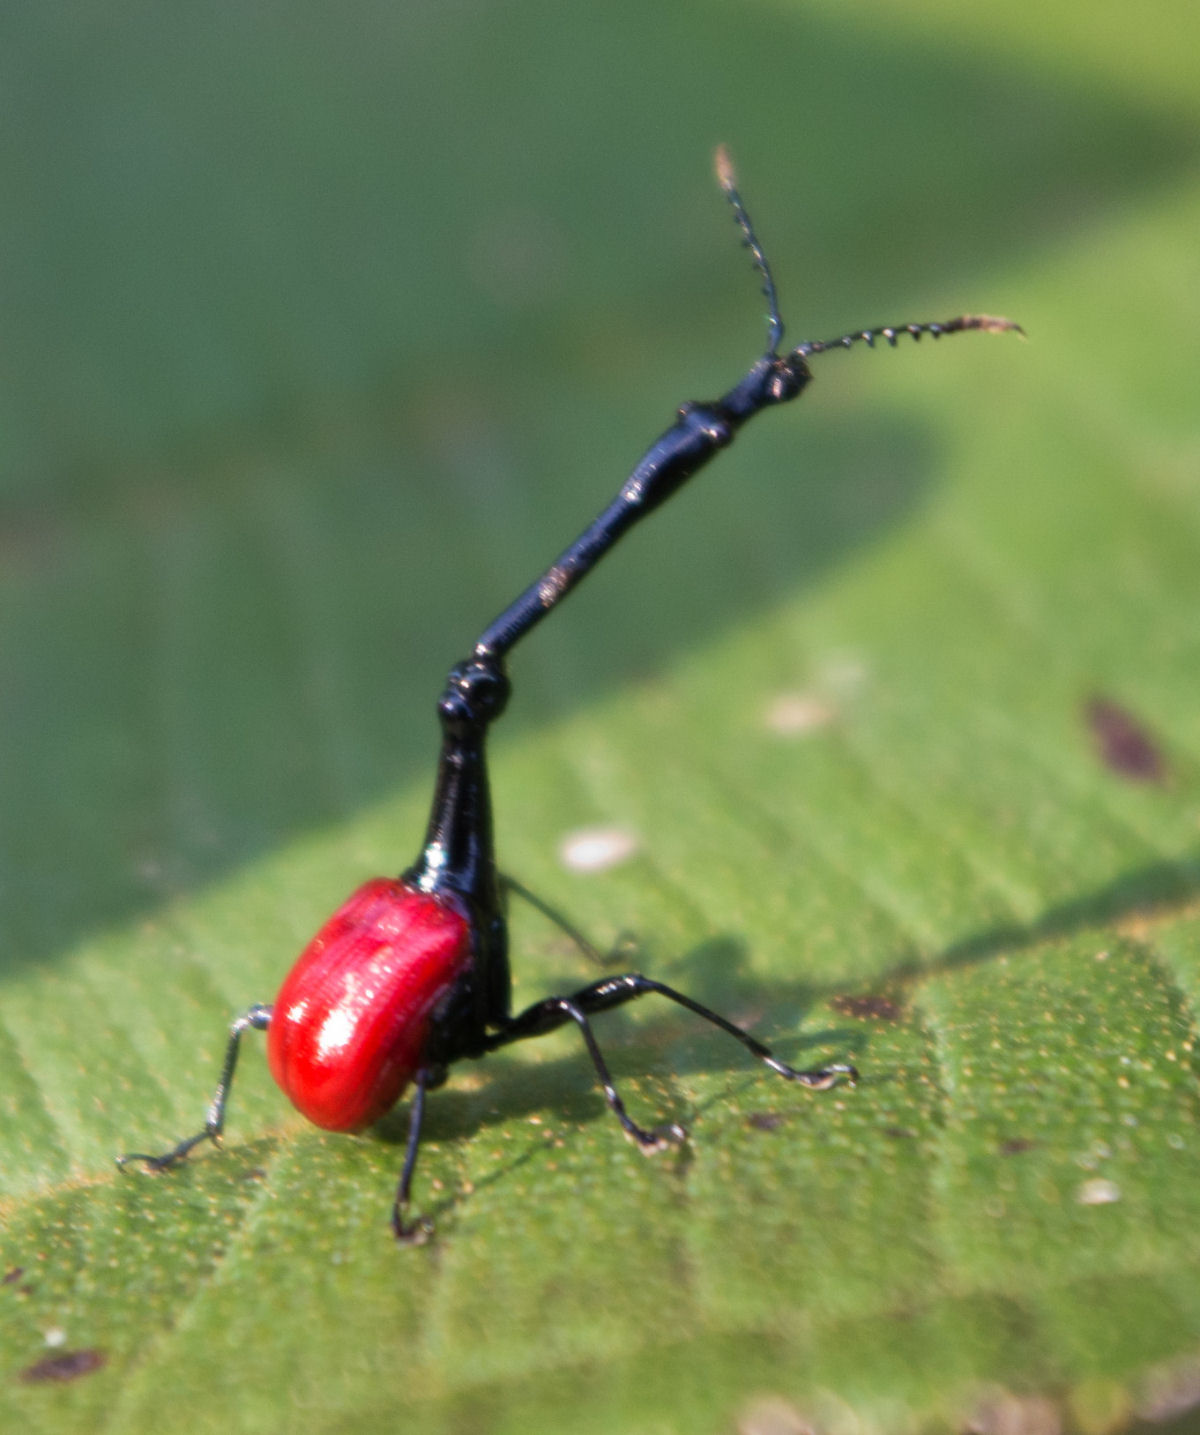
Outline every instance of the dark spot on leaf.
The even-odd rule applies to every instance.
[[[785,1119],[781,1114],[769,1112],[754,1113],[747,1117],[746,1124],[753,1129],[766,1132],[774,1131],[782,1125]]]
[[[19,1280],[24,1273],[24,1267],[18,1266],[14,1266],[5,1273],[0,1283],[6,1286],[14,1283]]]
[[[1110,770],[1132,781],[1161,783],[1166,775],[1164,758],[1159,747],[1139,720],[1125,708],[1107,698],[1096,696],[1088,700],[1084,708],[1084,717],[1095,742],[1099,758]]]
[[[861,1020],[873,1020],[892,1021],[898,1020],[901,1014],[901,1009],[898,1004],[885,996],[868,994],[859,996],[843,995],[834,997],[830,1003],[834,1010],[840,1014]]]
[[[74,1351],[65,1351],[48,1356],[21,1371],[20,1379],[27,1383],[63,1382],[73,1380],[101,1369],[106,1364],[107,1356],[101,1351],[90,1348]]]
[[[1013,1138],[1002,1143],[999,1149],[1001,1155],[1008,1156],[1021,1154],[1035,1148],[1038,1143],[1030,1138]]]
[[[884,1128],[884,1134],[891,1139],[914,1139],[917,1133],[911,1129],[893,1126]]]
[[[243,1174],[243,1179],[247,1181],[257,1181],[265,1179],[267,1174],[265,1168],[259,1167],[253,1167],[246,1170]]]

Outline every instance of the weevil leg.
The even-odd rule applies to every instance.
[[[576,947],[587,961],[601,967],[608,967],[616,962],[630,960],[637,946],[636,939],[631,932],[620,931],[609,953],[602,952],[557,909],[508,874],[500,873],[498,879],[502,893],[511,893],[519,897],[557,927]]]
[[[726,1032],[777,1074],[815,1090],[826,1090],[844,1077],[852,1084],[859,1078],[856,1068],[846,1063],[833,1063],[819,1068],[797,1069],[780,1060],[766,1045],[718,1013],[665,984],[635,972],[601,979],[567,997],[549,997],[522,1011],[489,1039],[488,1050],[553,1031],[573,1020],[580,1029],[610,1105],[628,1134],[646,1149],[658,1149],[668,1142],[683,1139],[686,1133],[674,1125],[649,1134],[629,1120],[591,1031],[588,1017],[612,1009],[650,993],[663,996]]]
[[[179,1142],[174,1148],[160,1155],[141,1153],[128,1153],[116,1158],[117,1165],[123,1168],[130,1162],[142,1162],[149,1171],[160,1171],[168,1169],[186,1158],[197,1145],[206,1140],[219,1145],[224,1127],[226,1107],[237,1063],[242,1035],[248,1030],[267,1030],[273,1009],[266,1005],[255,1005],[232,1023],[220,1078],[208,1111],[204,1129],[195,1135]]]
[[[777,1058],[768,1046],[720,1014],[666,984],[636,972],[602,979],[574,994],[571,999],[589,1014],[606,1011],[647,994],[657,994],[683,1007],[722,1030],[739,1042],[753,1055],[778,1074],[814,1090],[828,1089],[844,1077],[852,1084],[858,1079],[857,1069],[848,1063],[834,1063],[817,1068],[797,1069]]]
[[[607,1103],[626,1133],[645,1152],[655,1152],[686,1140],[686,1130],[674,1123],[647,1131],[632,1120],[616,1088],[606,1062],[595,1038],[584,1006],[574,997],[560,997],[543,999],[515,1017],[502,1030],[489,1037],[487,1050],[493,1050],[512,1042],[547,1033],[571,1021],[578,1027],[598,1076]]]
[[[415,1091],[410,1108],[409,1124],[404,1161],[392,1210],[391,1225],[397,1240],[409,1244],[422,1244],[433,1234],[433,1223],[428,1217],[419,1217],[410,1223],[408,1216],[411,1186],[419,1151],[421,1132],[424,1117],[426,1089],[441,1083],[445,1078],[444,1071],[420,1069],[415,1076]]]

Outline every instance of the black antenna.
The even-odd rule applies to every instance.
[[[742,232],[744,246],[750,250],[755,266],[762,280],[762,291],[768,305],[768,356],[775,356],[783,340],[784,326],[779,307],[776,288],[770,266],[738,190],[736,173],[728,149],[722,144],[715,150],[714,165],[718,182],[733,210],[735,219]]]
[[[831,341],[807,341],[786,354],[779,354],[784,328],[769,262],[738,190],[735,171],[728,151],[721,145],[715,155],[716,174],[760,276],[768,306],[770,347],[736,386],[718,400],[681,405],[676,423],[651,446],[611,503],[539,579],[523,592],[481,635],[473,651],[476,660],[495,664],[575,586],[624,533],[655,509],[731,441],[742,424],[762,410],[797,396],[813,377],[806,360],[834,348],[851,348],[856,341],[872,346],[878,336],[894,346],[901,333],[917,339],[924,332],[936,337],[970,330],[1023,332],[1018,324],[1006,319],[983,315],[862,330]]]
[[[883,338],[892,348],[896,347],[900,337],[907,336],[918,342],[923,334],[928,334],[935,340],[945,335],[974,330],[993,333],[1012,331],[1025,338],[1025,332],[1019,324],[1003,317],[986,315],[960,316],[945,322],[912,323],[900,326],[882,326],[849,333],[832,340],[804,342],[793,351],[795,355],[805,358],[837,349],[851,349],[855,343],[862,342],[869,348],[874,348],[876,339]]]

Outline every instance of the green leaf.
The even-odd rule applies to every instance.
[[[1195,7],[1165,2],[1130,29],[1126,7],[986,6],[641,7],[591,6],[41,7],[6,23],[0,265],[4,379],[0,386],[0,1026],[3,1428],[31,1430],[640,1432],[1072,1428],[1098,1435],[1194,1405],[1200,1361],[1200,1207],[1196,1011],[1200,988],[1200,778],[1196,232]],[[635,1115],[687,1124],[690,1145],[647,1162],[621,1139],[570,1032],[461,1068],[432,1100],[417,1189],[439,1232],[424,1249],[396,1249],[386,1227],[405,1131],[404,1109],[362,1139],[316,1133],[289,1110],[248,1042],[225,1146],[158,1180],[114,1171],[115,1152],[163,1147],[201,1124],[232,1014],[271,997],[297,950],[354,885],[411,861],[423,830],[436,745],[431,706],[446,667],[608,498],[680,400],[733,383],[761,339],[754,281],[705,168],[713,139],[729,141],[777,272],[792,337],[974,309],[1014,313],[1032,340],[969,338],[894,354],[827,357],[802,402],[755,425],[522,648],[493,758],[501,862],[601,943],[635,932],[640,963],[804,1061],[854,1060],[862,1084],[811,1098],[776,1081],[719,1034],[654,1003],[603,1019],[600,1036]],[[582,984],[588,972],[540,915],[513,912],[518,1002]],[[603,874],[563,865],[563,837],[596,824],[634,834],[637,854]]]

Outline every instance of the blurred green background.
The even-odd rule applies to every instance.
[[[977,3],[682,5],[39,4],[0,20],[0,1150],[6,1236],[1,1404],[13,1429],[144,1429],[163,1417],[177,1429],[432,1430],[903,1430],[1046,1419],[1096,1435],[1185,1409],[1200,1383],[1196,1002],[1200,993],[1197,636],[1200,18],[1193,4]],[[680,400],[723,392],[762,346],[762,300],[710,173],[714,143],[728,143],[778,278],[791,340],[974,310],[1014,314],[1031,335],[827,358],[800,404],[762,420],[523,647],[494,759],[502,862],[604,941],[631,927],[651,968],[779,1040],[784,1055],[854,1056],[868,1077],[858,1092],[814,1103],[773,1087],[720,1043],[662,1011],[614,1018],[607,1036],[636,1106],[692,1125],[697,1142],[679,1162],[634,1163],[568,1039],[466,1071],[434,1103],[423,1181],[443,1234],[426,1252],[392,1252],[383,1225],[404,1119],[361,1141],[324,1138],[289,1117],[254,1053],[235,1099],[228,1151],[159,1182],[114,1179],[112,1153],[174,1139],[199,1121],[231,1013],[270,996],[296,949],[356,882],[416,855],[437,746],[431,708],[447,666],[601,506]],[[515,919],[521,999],[586,979],[552,932],[526,913]],[[602,879],[562,870],[562,834],[595,822],[636,831],[640,856]],[[1104,752],[1099,697],[1154,745],[1140,774]],[[70,1382],[20,1376],[57,1349],[101,1351],[104,1367]],[[788,710],[819,715],[815,733],[779,731]]]

